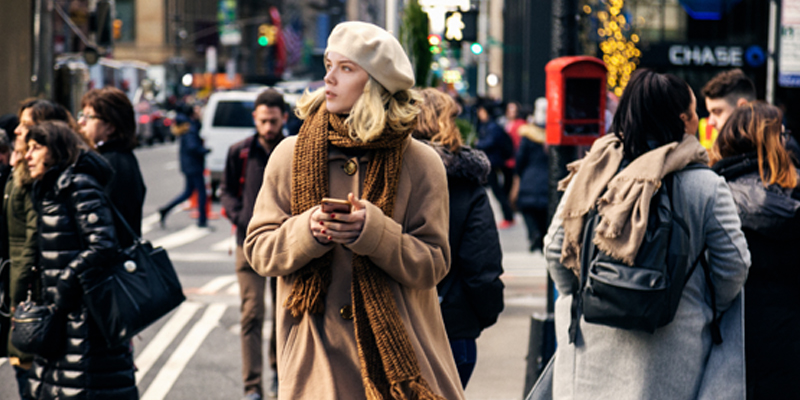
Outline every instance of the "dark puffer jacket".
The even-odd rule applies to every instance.
[[[797,246],[800,241],[800,191],[785,189],[777,185],[763,186],[758,171],[758,162],[756,153],[752,153],[724,159],[714,165],[714,169],[727,180],[737,207],[751,255],[752,262],[745,288],[745,315],[746,385],[748,399],[775,399],[792,397],[797,385],[794,380],[800,371],[797,361],[800,356],[800,348],[797,344],[797,339],[800,335],[800,298],[797,294],[797,287],[800,282],[800,271],[797,260]]]
[[[482,151],[464,147],[453,153],[439,146],[433,146],[445,164],[448,180],[450,212],[449,240],[451,251],[451,268],[447,275],[438,285],[442,314],[447,334],[449,339],[473,339],[478,337],[482,330],[495,323],[504,306],[503,297],[504,285],[499,278],[502,273],[502,252],[494,217],[486,191],[483,185],[490,170],[490,163]]]
[[[67,313],[67,353],[56,360],[35,356],[30,380],[33,399],[137,399],[132,351],[128,345],[108,349],[82,302],[82,292],[78,276],[91,269],[110,267],[119,250],[112,214],[102,190],[112,176],[111,166],[96,152],[84,152],[76,163],[61,171],[50,169],[41,180],[34,183],[33,200],[39,216],[39,242],[44,302],[56,304],[62,313]]]

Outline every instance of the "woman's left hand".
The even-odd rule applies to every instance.
[[[354,193],[348,193],[348,200],[352,205],[352,209],[350,213],[333,213],[326,215],[327,217],[320,222],[324,227],[322,232],[327,235],[327,239],[334,243],[347,244],[354,242],[360,235],[363,229],[366,216],[366,203],[355,197]]]

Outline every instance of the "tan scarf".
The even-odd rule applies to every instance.
[[[644,236],[648,220],[650,200],[660,186],[662,178],[672,172],[677,171],[694,162],[708,164],[707,152],[693,135],[684,135],[682,142],[673,142],[650,151],[633,160],[626,168],[617,173],[623,157],[623,143],[613,134],[608,134],[594,142],[590,151],[584,158],[568,165],[569,175],[559,183],[559,190],[565,190],[568,184],[572,185],[570,196],[565,199],[561,216],[563,220],[564,238],[561,255],[561,263],[580,277],[580,260],[581,234],[583,230],[584,215],[595,205],[602,220],[596,229],[594,241],[599,250],[632,266]]]
[[[362,378],[367,400],[398,399],[444,399],[436,395],[421,375],[416,356],[389,286],[389,277],[366,256],[354,254],[351,292],[354,311],[354,325]],[[411,132],[396,132],[386,129],[377,140],[365,143],[351,139],[343,116],[328,113],[323,104],[302,126],[295,146],[292,170],[292,214],[297,215],[319,204],[328,191],[328,146],[373,150],[374,156],[367,165],[363,197],[381,209],[385,215],[392,216],[402,162],[404,142]],[[292,291],[284,304],[296,318],[306,312],[320,313],[324,311],[325,294],[332,278],[331,268],[332,251],[316,259],[295,273]]]

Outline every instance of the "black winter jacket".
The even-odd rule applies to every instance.
[[[257,139],[258,133],[230,146],[227,156],[224,172],[220,186],[221,192],[220,200],[228,218],[237,229],[237,245],[241,246],[246,235],[248,223],[252,217],[255,202],[263,181],[263,176],[270,154],[262,147]],[[242,168],[246,168],[244,175]],[[240,182],[244,177],[244,183]]]
[[[84,152],[76,163],[62,170],[50,169],[33,187],[33,201],[39,216],[39,247],[44,302],[57,304],[60,313],[66,313],[67,324],[66,353],[56,360],[35,356],[30,378],[32,397],[38,399],[138,399],[131,348],[127,345],[108,349],[82,301],[82,291],[78,276],[92,269],[110,267],[119,250],[112,212],[103,193],[103,188],[111,178],[112,171],[105,159],[95,152]]]
[[[141,229],[142,213],[146,192],[146,188],[137,159],[131,150],[124,147],[120,141],[111,141],[98,146],[98,151],[108,162],[115,173],[106,187],[105,191],[112,203],[120,212],[137,236],[141,237]],[[115,225],[121,247],[126,248],[133,244],[133,238],[118,220]]]
[[[490,170],[490,163],[482,151],[464,147],[453,153],[439,146],[433,148],[440,154],[447,170],[450,208],[449,242],[451,250],[451,268],[447,275],[438,285],[442,314],[449,339],[476,339],[483,329],[494,324],[504,307],[503,296],[504,285],[499,278],[502,273],[502,252],[494,217],[486,191],[483,185]]]
[[[758,171],[758,161],[755,152],[721,160],[712,168],[727,180],[737,207],[751,255],[752,263],[745,286],[745,338],[747,399],[776,399],[793,397],[797,387],[795,380],[800,371],[800,348],[797,344],[797,339],[800,335],[800,297],[797,292],[797,287],[800,283],[800,264],[797,260],[797,246],[800,242],[800,191],[785,189],[777,185],[763,186]]]
[[[549,170],[548,157],[542,144],[535,142],[522,135],[520,148],[517,154],[516,163],[517,173],[520,177],[519,190],[517,200],[517,205],[521,210],[530,209],[546,209],[548,206],[549,192]]]

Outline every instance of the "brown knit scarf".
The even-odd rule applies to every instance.
[[[354,325],[362,378],[367,400],[400,399],[444,399],[436,395],[421,375],[417,359],[390,289],[387,275],[366,256],[354,254],[351,290],[354,313]],[[295,146],[292,170],[292,214],[297,215],[319,204],[328,191],[328,144],[342,148],[355,148],[373,150],[374,156],[367,166],[363,198],[379,207],[385,215],[392,216],[402,160],[403,144],[411,132],[394,132],[387,128],[377,140],[366,143],[354,140],[350,136],[343,116],[328,113],[323,104],[302,126]],[[324,311],[325,294],[332,278],[331,265],[333,252],[316,259],[295,273],[292,291],[284,304],[296,318],[306,312],[320,313]]]

